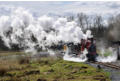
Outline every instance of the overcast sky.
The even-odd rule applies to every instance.
[[[22,7],[27,9],[35,15],[41,16],[42,15],[48,14],[50,13],[59,15],[74,14],[81,12],[91,15],[97,14],[100,15],[104,16],[115,15],[120,13],[120,2],[95,2],[91,1],[93,2],[82,2],[84,1],[80,2],[63,1],[61,2],[59,1],[55,2],[57,1],[45,2],[36,2],[32,1],[31,3],[31,1],[27,2],[23,1],[25,2],[2,2],[1,0],[0,5],[0,15],[2,14],[6,15],[4,14],[8,14],[13,10],[18,7]]]

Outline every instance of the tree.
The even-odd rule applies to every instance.
[[[120,14],[114,17],[113,16],[109,18],[108,22],[109,26],[108,36],[110,40],[115,41],[120,41],[120,32],[119,34],[120,30]]]
[[[74,16],[71,16],[67,17],[67,20],[70,22],[74,20]]]
[[[90,17],[82,13],[78,13],[80,14],[77,14],[78,26],[82,28],[83,30],[89,27],[89,19],[88,21],[89,18]]]

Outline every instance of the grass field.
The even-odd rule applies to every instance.
[[[21,55],[26,54],[24,52],[20,51],[0,51],[0,56],[4,56],[15,55]]]
[[[79,63],[67,61],[65,61],[61,59],[55,59],[51,57],[47,58],[33,59],[31,61],[31,59],[27,57],[23,58],[23,57],[16,60],[14,59],[4,60],[0,60],[0,81],[110,81],[109,77],[109,73],[107,73],[102,70],[101,70],[94,68],[93,67],[83,63]]]

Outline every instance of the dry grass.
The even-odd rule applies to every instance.
[[[9,67],[3,66],[1,67],[0,68],[0,76],[4,76],[7,72],[9,69]]]
[[[4,56],[15,55],[23,55],[27,53],[16,51],[0,51],[0,56]]]
[[[29,64],[30,62],[30,58],[28,57],[25,58],[25,57],[19,59],[19,64]]]
[[[17,60],[0,60],[0,67],[7,67],[10,71],[10,69],[14,69],[19,67],[19,64]]]
[[[10,61],[6,60],[0,60],[0,76],[4,76],[9,70],[14,69],[15,69],[16,63],[15,61],[14,63],[9,60]]]
[[[4,76],[8,71],[16,70],[20,70],[25,68],[28,63],[29,65],[29,61],[30,62],[28,58],[27,59],[23,58],[16,60],[14,59],[13,61],[12,59],[6,60],[0,60],[0,76]],[[22,64],[22,65],[21,66],[21,64]]]
[[[33,61],[29,60],[31,59],[27,57],[25,58],[20,57],[20,58],[16,60],[14,59],[0,60],[0,81],[96,81],[98,80],[95,79],[99,79],[98,81],[102,80],[102,79],[106,79],[103,81],[110,81],[106,74],[102,71],[96,72],[98,71],[94,68],[86,64],[82,63],[78,63],[65,61],[60,59],[47,58],[43,58]],[[99,76],[102,75],[104,76]]]

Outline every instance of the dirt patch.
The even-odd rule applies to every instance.
[[[66,78],[69,80],[74,79],[75,79],[72,75],[71,77]]]
[[[36,81],[48,81],[45,79],[39,79]]]
[[[29,64],[30,62],[30,58],[23,58],[19,59],[19,64]]]
[[[83,69],[87,69],[89,67],[83,66],[79,68]]]
[[[9,80],[6,81],[23,81],[19,78],[15,77],[11,77],[11,79]]]
[[[48,70],[48,72],[55,72],[53,71],[55,70],[52,69]]]
[[[74,74],[72,73],[77,73],[79,69],[74,68],[71,73]]]
[[[96,75],[98,76],[94,76],[93,79],[95,80],[106,81],[106,80],[105,76],[101,75]]]
[[[34,70],[30,71],[26,71],[25,74],[26,75],[36,74],[40,74],[40,71],[38,70]]]
[[[0,76],[3,76],[7,73],[8,69],[9,68],[0,68]]]

